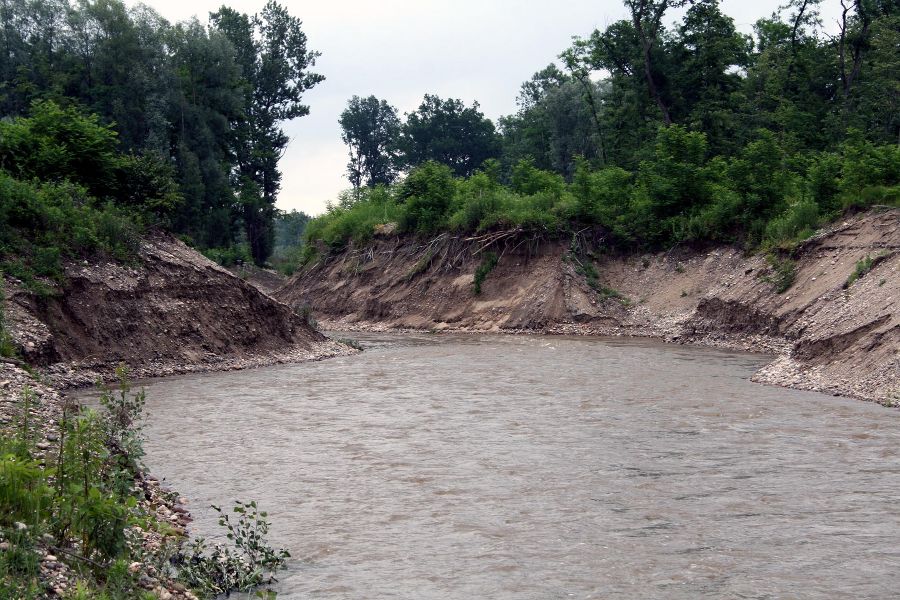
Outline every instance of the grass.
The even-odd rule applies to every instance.
[[[482,286],[487,276],[496,266],[499,260],[497,254],[493,252],[486,252],[483,256],[482,260],[475,272],[473,282],[473,290],[475,295],[480,295],[482,292]]]
[[[6,325],[5,313],[6,307],[6,302],[4,289],[3,273],[0,271],[0,357],[11,358],[16,357],[16,349]]]
[[[576,272],[584,276],[587,283],[602,299],[612,299],[620,301],[624,305],[629,305],[632,301],[619,291],[600,283],[599,279],[599,275],[593,263],[588,260],[580,260],[573,255],[568,259],[575,264]]]
[[[434,250],[430,247],[404,276],[404,281],[409,282],[418,275],[426,271],[430,265],[434,255]]]
[[[844,289],[846,289],[864,277],[882,260],[888,256],[885,252],[874,256],[868,254],[863,258],[856,261],[856,266],[853,271],[844,283]],[[882,279],[878,284],[879,287],[883,286],[886,280]]]
[[[773,253],[766,256],[772,270],[772,275],[763,275],[762,280],[772,284],[777,294],[782,294],[791,288],[795,281],[796,277],[796,262],[789,258],[783,258]]]

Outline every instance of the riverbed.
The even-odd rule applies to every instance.
[[[279,598],[541,599],[570,598],[896,598],[900,587],[900,412],[858,401],[755,384],[748,379],[767,357],[637,340],[493,335],[353,334],[367,350],[361,354],[318,362],[147,381],[146,464],[190,501],[196,535],[216,534],[215,514],[206,506],[254,499],[270,514],[272,543],[287,547],[294,556],[278,587]]]

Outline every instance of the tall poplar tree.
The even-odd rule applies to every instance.
[[[226,35],[234,47],[236,63],[241,67],[245,93],[242,117],[233,126],[233,150],[237,163],[233,176],[238,189],[238,197],[246,233],[254,261],[262,265],[271,254],[274,244],[275,201],[280,188],[281,178],[278,163],[289,141],[281,126],[284,121],[307,115],[310,108],[301,102],[304,92],[324,80],[323,76],[309,71],[319,54],[307,49],[307,38],[302,29],[302,22],[274,0],[270,0],[260,13],[250,16],[225,7],[210,15],[212,26]]]

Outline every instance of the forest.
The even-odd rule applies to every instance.
[[[659,248],[678,243],[736,242],[749,247],[789,245],[809,235],[821,224],[853,208],[900,202],[900,52],[900,4],[892,1],[844,1],[836,34],[820,18],[821,1],[793,0],[778,13],[755,22],[752,35],[741,34],[716,1],[625,0],[630,17],[579,39],[521,86],[516,113],[492,122],[474,105],[426,94],[420,108],[404,117],[384,99],[352,97],[340,119],[349,153],[347,174],[353,188],[307,229],[307,240],[335,249],[372,236],[374,224],[395,220],[403,231],[425,234],[446,230],[469,232],[509,227],[558,234],[584,226],[600,226],[622,247]],[[677,8],[686,8],[680,23],[665,27],[666,17]]]
[[[0,5],[0,167],[0,268],[26,281],[60,273],[60,258],[98,251],[121,259],[129,253],[141,232],[156,226],[179,234],[185,241],[216,256],[247,256],[262,265],[275,250],[277,199],[282,177],[277,164],[289,140],[280,125],[310,112],[302,94],[325,79],[311,70],[318,54],[308,48],[301,21],[276,2],[267,3],[258,14],[247,15],[223,6],[205,24],[196,19],[172,25],[144,4],[129,8],[119,0],[72,2],[65,0],[5,0]]]
[[[300,259],[370,237],[378,223],[397,222],[401,231],[419,234],[511,227],[562,235],[576,227],[601,226],[613,242],[628,247],[660,247],[682,242],[736,242],[749,246],[791,243],[848,209],[876,204],[897,205],[900,176],[900,4],[895,0],[844,0],[839,24],[823,24],[818,11],[823,0],[791,0],[779,13],[755,22],[752,35],[739,32],[716,0],[626,0],[628,18],[579,38],[520,87],[516,113],[492,121],[473,103],[426,93],[419,108],[404,116],[384,98],[353,96],[340,118],[350,189],[332,202],[327,213],[309,223],[304,213],[283,214],[276,208],[280,187],[279,160],[289,141],[281,126],[310,112],[303,94],[323,81],[299,18],[272,0],[253,16],[224,7],[201,20],[171,24],[143,4],[129,8],[119,0],[89,2],[5,0],[0,6],[0,236],[0,269],[27,282],[60,277],[62,260],[92,252],[127,261],[146,229],[165,228],[224,265],[246,260],[291,272]],[[675,9],[684,9],[681,21],[667,27]],[[304,228],[305,254],[298,250]]]

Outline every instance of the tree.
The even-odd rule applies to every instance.
[[[503,162],[509,169],[523,160],[532,159],[536,168],[555,171],[568,177],[574,174],[576,155],[590,160],[602,158],[599,128],[597,122],[600,107],[591,105],[587,98],[588,94],[599,101],[602,95],[601,86],[591,81],[577,81],[551,64],[522,85],[518,101],[520,109],[517,114],[500,118],[503,147]]]
[[[176,77],[171,94],[168,119],[172,123],[171,140],[178,176],[185,193],[186,202],[176,217],[176,227],[204,246],[211,247],[230,246],[234,240],[234,194],[230,178],[232,150],[231,145],[231,123],[238,121],[242,114],[244,97],[240,69],[235,60],[233,47],[222,32],[207,29],[195,19],[175,26],[167,36],[171,55],[170,62]]]
[[[400,122],[397,109],[372,95],[366,98],[354,96],[348,101],[348,106],[341,114],[339,121],[342,131],[342,140],[348,147],[350,161],[347,166],[348,179],[357,191],[364,185],[370,187],[380,184],[390,184],[396,179],[399,155],[398,145],[400,132]]]
[[[604,83],[602,93],[595,94],[594,106],[590,107],[595,116],[598,134],[602,132],[604,163],[633,168],[646,156],[656,137],[658,124],[665,124],[665,114],[671,116],[669,109],[673,94],[669,88],[672,75],[676,71],[667,33],[657,24],[656,38],[647,50],[649,57],[645,56],[645,47],[633,20],[616,21],[602,31],[596,29],[588,39],[575,38],[573,45],[560,56],[572,74],[585,81],[587,73],[609,72],[608,78]],[[666,107],[665,113],[660,110],[660,102]],[[651,78],[645,75],[649,64]],[[641,27],[646,31],[648,24]],[[585,94],[585,100],[592,100]]]
[[[669,105],[662,93],[657,83],[657,78],[654,72],[653,51],[659,42],[663,31],[662,18],[668,8],[680,8],[692,0],[625,0],[626,7],[630,10],[632,23],[641,47],[643,71],[649,93],[661,112],[665,126],[672,125]]]
[[[249,16],[225,7],[210,15],[212,26],[226,35],[234,47],[236,61],[241,68],[245,89],[242,118],[233,124],[233,150],[237,164],[233,177],[239,190],[238,196],[250,249],[255,262],[262,265],[272,252],[274,241],[273,221],[275,214],[274,204],[280,187],[281,174],[277,166],[289,140],[280,127],[281,122],[309,114],[309,108],[301,102],[304,93],[325,78],[309,71],[320,53],[307,50],[307,39],[300,20],[291,16],[283,6],[270,0],[259,14]]]
[[[677,69],[673,74],[672,88],[676,101],[675,112],[678,120],[706,133],[710,147],[714,154],[734,149],[739,145],[736,129],[740,124],[735,114],[742,106],[742,100],[736,97],[741,88],[742,80],[739,69],[748,67],[752,40],[736,31],[733,20],[721,12],[718,0],[700,0],[690,7],[677,31],[677,37],[672,48]]]
[[[421,165],[428,161],[435,161],[449,166],[456,175],[464,176],[472,174],[486,159],[499,157],[499,141],[494,125],[480,110],[477,101],[467,108],[462,101],[457,99],[443,100],[435,95],[426,94],[422,103],[416,111],[407,115],[407,119],[401,130],[400,146],[404,166],[408,168]]]

